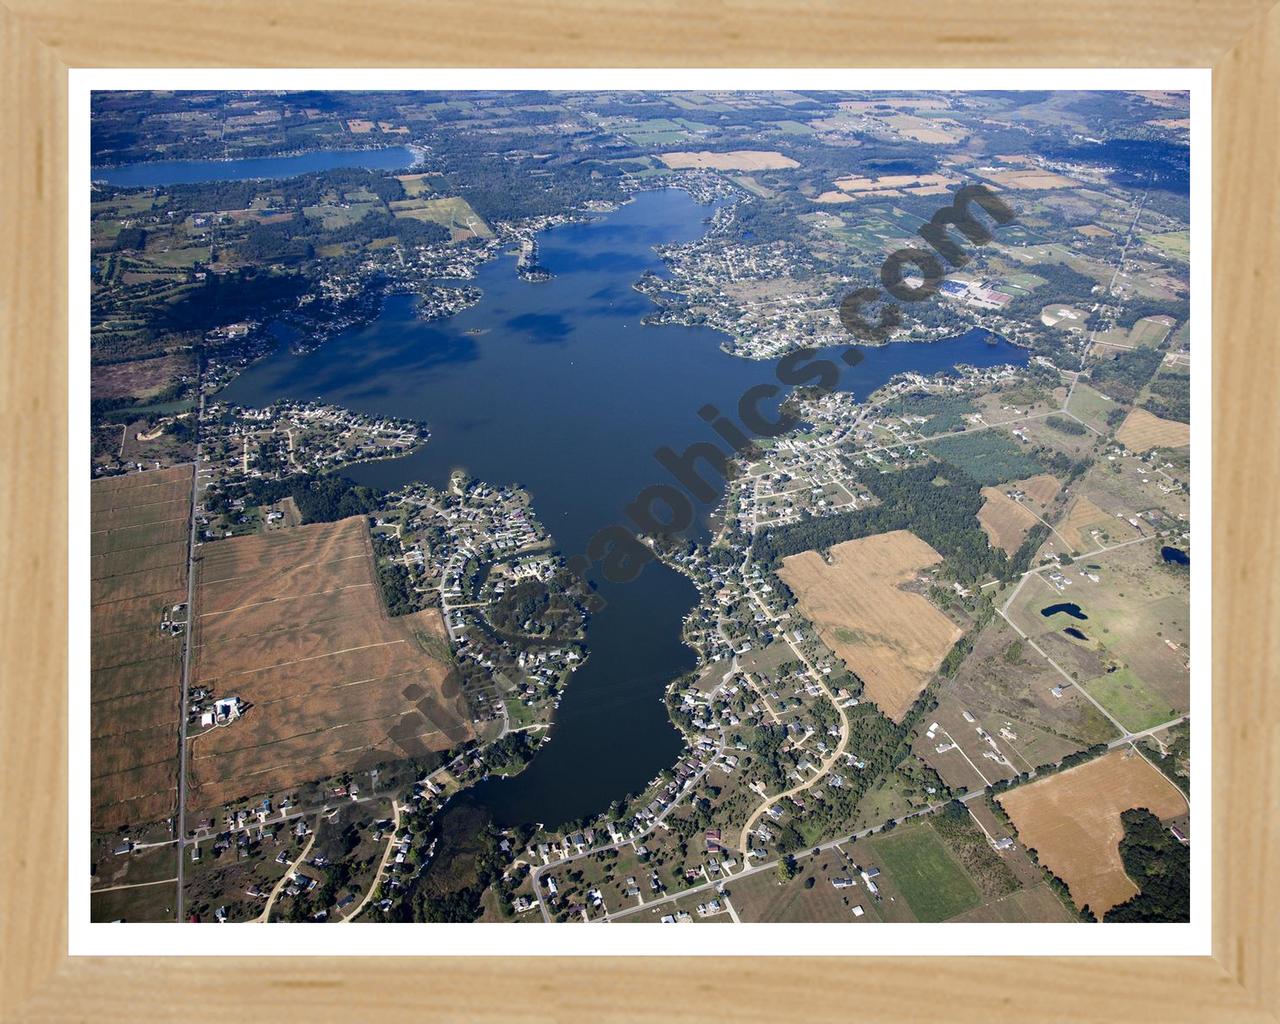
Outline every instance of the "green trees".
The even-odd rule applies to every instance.
[[[1185,922],[1190,920],[1190,848],[1173,836],[1148,809],[1128,809],[1120,816],[1125,832],[1120,844],[1120,854],[1127,873],[1140,890],[1136,896],[1107,912],[1104,919],[1108,922]]]
[[[798,872],[798,865],[793,855],[787,854],[778,861],[776,872],[779,879],[785,882],[789,881],[795,877]]]
[[[1159,417],[1190,423],[1190,401],[1189,376],[1182,374],[1160,373],[1150,383],[1148,396],[1141,406]]]
[[[1117,402],[1131,403],[1139,390],[1147,383],[1163,359],[1163,353],[1153,349],[1122,350],[1114,359],[1100,363],[1090,371],[1090,383]]]
[[[1062,433],[1075,436],[1085,435],[1087,429],[1084,425],[1069,417],[1054,414],[1046,417],[1045,423],[1052,428]]]
[[[754,548],[755,559],[770,562],[806,550],[823,549],[844,541],[899,529],[911,530],[945,556],[948,568],[959,579],[973,580],[989,574],[999,575],[1007,564],[1003,552],[991,548],[975,517],[983,502],[979,484],[958,467],[931,463],[891,473],[869,475],[864,484],[882,503],[866,509],[796,522],[757,536]]]

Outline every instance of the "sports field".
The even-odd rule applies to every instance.
[[[815,625],[826,644],[863,680],[866,695],[889,717],[900,721],[963,631],[919,594],[901,588],[921,570],[942,560],[940,554],[909,531],[901,530],[837,544],[830,551],[830,565],[814,550],[785,558],[779,575],[796,596],[803,614]]]
[[[445,630],[435,609],[392,619],[386,614],[374,576],[371,544],[363,516],[226,540],[202,547],[198,563],[192,683],[220,697],[238,697],[249,706],[241,718],[203,732],[191,739],[189,806],[208,809],[248,795],[278,791],[304,782],[457,745],[473,736],[465,702],[450,667],[427,652],[437,648]]]
[[[91,816],[94,829],[108,829],[166,819],[175,810],[179,719],[181,708],[181,633],[161,629],[166,616],[187,600],[187,558],[192,482],[191,465],[95,480],[91,485]]]
[[[1120,815],[1125,810],[1143,807],[1165,820],[1187,813],[1187,802],[1177,787],[1141,756],[1129,749],[1120,749],[1082,765],[1000,795],[998,801],[1016,825],[1021,843],[1037,852],[1040,862],[1066,882],[1078,907],[1088,906],[1100,917],[1112,907],[1130,898],[1138,891],[1123,869],[1118,846],[1123,833]]]

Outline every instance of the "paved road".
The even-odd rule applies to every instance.
[[[595,922],[608,922],[709,890],[716,889],[739,879],[777,868],[779,858],[754,866],[744,865],[743,869],[733,874],[726,873],[725,878],[710,881],[678,891],[633,907],[629,907],[597,918]],[[793,855],[797,862],[812,858],[816,853],[827,852],[853,839],[860,839],[880,831],[885,826],[876,824],[852,835],[846,834]],[[944,801],[895,819],[900,823],[933,813],[946,805]],[[959,799],[966,804],[982,797],[986,790],[980,789],[966,794]]]
[[[269,919],[270,912],[279,894],[288,883],[291,877],[299,868],[309,854],[315,842],[316,832],[313,831],[306,845],[296,860],[291,863],[281,878],[273,888],[269,896],[265,906],[258,918],[254,919],[254,923],[266,923]]]
[[[176,917],[179,922],[184,921],[184,838],[186,834],[186,799],[189,695],[192,639],[195,626],[194,597],[195,562],[197,542],[197,508],[199,500],[201,457],[201,428],[205,399],[201,393],[195,424],[196,438],[193,472],[187,566],[188,580],[186,626],[184,631],[179,720],[179,766],[177,792],[176,836],[177,841],[176,898]],[[200,381],[197,375],[196,386],[200,390]]]
[[[779,858],[753,866],[744,863],[743,869],[733,874],[727,873],[724,878],[703,883],[651,900],[641,905],[624,908],[595,919],[594,923],[611,921],[707,891],[730,885],[736,880],[777,868]],[[818,853],[827,852],[849,841],[863,838],[881,831],[884,825],[876,825],[850,835],[846,834],[794,855],[795,860],[799,862],[813,857]],[[1108,744],[1110,750],[1189,720],[1190,715],[1183,715],[1145,730],[1115,739]],[[951,801],[934,804],[894,820],[896,824],[933,814]],[[967,805],[986,796],[987,788],[971,790],[958,799]],[[1027,773],[1030,778],[1040,774],[1033,770]]]
[[[401,808],[397,801],[393,800],[392,804],[393,812],[393,824],[388,841],[387,847],[376,871],[368,886],[365,896],[352,912],[342,919],[339,923],[348,923],[357,918],[376,892],[391,856],[398,843],[397,834],[400,828],[401,814]]]

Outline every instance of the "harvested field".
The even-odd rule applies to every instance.
[[[1181,792],[1143,757],[1131,751],[1116,750],[1098,759],[1003,794],[997,799],[1013,821],[1024,845],[1037,851],[1038,860],[1066,882],[1078,907],[1089,906],[1099,917],[1138,891],[1123,869],[1118,847],[1122,835],[1121,812],[1134,808],[1146,808],[1165,821],[1187,813],[1187,804]]]
[[[924,174],[890,175],[871,177],[851,175],[837,179],[834,183],[837,188],[848,193],[873,193],[901,189],[909,191],[916,191],[920,189],[941,189],[945,191],[947,186],[957,183],[957,179],[949,175],[930,173]]]
[[[1043,511],[1056,496],[1061,486],[1057,478],[1049,474],[1040,474],[1020,481],[1014,481],[1010,486],[1022,490],[1026,496],[1039,510]]]
[[[391,619],[386,613],[373,574],[372,552],[365,519],[355,518],[236,538],[205,546],[198,560],[193,685],[209,687],[217,697],[237,696],[249,706],[241,718],[193,737],[189,758],[191,807],[208,809],[250,795],[287,789],[297,784],[391,760],[447,749],[473,737],[469,713],[452,669],[426,652],[445,632],[436,610]]]
[[[1190,444],[1190,424],[1161,418],[1141,408],[1134,408],[1128,415],[1116,434],[1116,438],[1132,452],[1142,453],[1156,447],[1180,447]]]
[[[92,375],[92,398],[115,398],[128,397],[138,399],[150,398],[164,390],[183,376],[193,372],[195,358],[189,353],[176,353],[116,364],[94,365]]]
[[[1056,173],[1034,169],[984,170],[978,172],[981,176],[1002,186],[1014,190],[1041,190],[1076,187],[1081,183]]]
[[[891,718],[900,720],[963,631],[919,594],[902,589],[923,568],[942,560],[937,551],[908,531],[901,530],[837,544],[831,550],[831,565],[813,550],[785,558],[779,574],[796,596],[803,614],[813,622],[825,642],[863,680],[867,696]]]
[[[1107,532],[1114,538],[1118,532],[1126,539],[1135,533],[1127,524],[1104,511],[1088,498],[1081,495],[1076,498],[1070,507],[1064,520],[1057,527],[1058,534],[1072,546],[1073,550],[1082,552],[1095,548],[1099,539],[1093,536],[1092,530]]]
[[[175,808],[181,680],[182,638],[160,631],[166,611],[187,600],[187,538],[193,467],[184,466],[93,481],[91,488],[91,546],[90,569],[91,621],[91,819],[94,828],[104,830],[154,821],[171,815]]]
[[[706,168],[726,170],[751,171],[794,168],[800,166],[798,162],[776,151],[760,151],[745,150],[725,152],[698,151],[694,152],[673,152],[660,154],[660,159],[671,169]]]
[[[1011,555],[1016,551],[1029,531],[1039,521],[1030,510],[1008,496],[1007,488],[987,487],[981,490],[985,500],[978,514],[978,519],[992,546],[999,548]]]

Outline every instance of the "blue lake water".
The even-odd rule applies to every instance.
[[[626,521],[624,509],[646,486],[671,481],[652,453],[664,444],[680,452],[694,442],[720,440],[697,413],[708,402],[732,415],[743,392],[755,384],[775,382],[774,363],[743,360],[719,349],[725,337],[712,329],[640,324],[653,305],[631,286],[646,270],[662,271],[652,245],[700,238],[710,209],[675,190],[643,193],[619,211],[588,223],[560,226],[540,236],[539,261],[555,276],[533,284],[516,278],[513,256],[486,263],[474,283],[484,291],[479,304],[445,321],[426,323],[416,318],[412,296],[390,296],[374,323],[338,334],[312,353],[296,356],[282,349],[249,369],[221,393],[229,401],[258,407],[279,399],[320,399],[363,412],[420,419],[430,424],[431,441],[407,458],[355,466],[347,474],[360,483],[391,488],[417,479],[442,486],[455,467],[491,483],[519,483],[531,490],[534,509],[568,557],[582,552],[597,529]],[[661,700],[666,682],[695,666],[695,654],[680,641],[681,621],[697,599],[691,582],[655,562],[631,583],[610,583],[592,574],[607,605],[588,625],[589,660],[570,680],[549,743],[515,779],[486,781],[474,793],[502,824],[536,821],[552,826],[604,810],[614,800],[638,789],[679,755],[682,744]],[[851,369],[839,363],[840,348],[823,354],[841,366],[840,388],[864,397],[901,371],[933,374],[963,363],[979,366],[1027,362],[1025,351],[977,330],[933,344],[896,344],[866,350],[864,362]]]
[[[337,168],[355,168],[394,170],[411,167],[415,160],[414,154],[404,146],[367,150],[321,150],[290,156],[226,160],[168,161],[149,161],[108,168],[92,168],[92,180],[125,187],[152,187],[201,182],[284,178]]]

